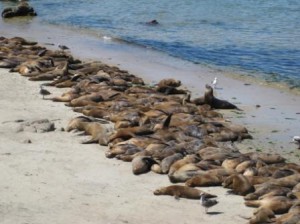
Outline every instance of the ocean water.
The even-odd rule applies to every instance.
[[[292,88],[300,86],[300,0],[294,0],[191,0],[79,0],[75,1],[65,0],[31,0],[30,3],[37,11],[39,19],[50,24],[69,26],[73,28],[83,28],[95,32],[101,37],[108,36],[114,39],[121,40],[122,44],[135,44],[153,48],[173,56],[196,63],[220,67],[224,69],[231,69],[243,71],[250,75],[256,75],[266,80],[274,82],[285,82]],[[149,25],[145,23],[154,19],[158,21],[159,25]],[[4,2],[0,2],[3,7],[13,3]]]

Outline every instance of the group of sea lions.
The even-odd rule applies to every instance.
[[[135,175],[146,173],[150,171],[160,174],[166,174],[172,183],[184,183],[185,186],[176,184],[154,190],[154,195],[171,195],[177,198],[199,199],[202,191],[194,187],[211,186],[221,186],[230,189],[230,193],[244,196],[246,206],[257,207],[249,223],[297,223],[300,219],[300,165],[287,162],[281,155],[255,152],[241,153],[232,142],[252,137],[245,127],[226,121],[219,112],[213,109],[238,109],[236,106],[224,100],[217,99],[213,94],[213,89],[207,84],[204,96],[192,100],[189,91],[180,88],[182,82],[172,79],[165,79],[153,86],[146,85],[142,79],[116,67],[107,65],[100,62],[84,62],[75,59],[65,51],[52,51],[19,37],[8,39],[0,36],[0,67],[8,68],[12,71],[17,72],[33,81],[48,81],[45,85],[68,89],[64,94],[47,99],[57,102],[63,102],[75,111],[84,114],[71,120],[66,129],[67,131],[80,130],[92,138],[82,143],[97,143],[109,147],[105,154],[107,158],[114,158],[132,163],[132,170]],[[209,197],[216,196],[204,192]]]

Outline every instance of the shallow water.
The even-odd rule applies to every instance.
[[[295,0],[281,0],[273,1],[251,0],[246,1],[230,0],[213,0],[209,1],[199,0],[172,1],[168,0],[159,1],[155,0],[125,0],[121,1],[115,0],[109,0],[97,1],[93,0],[83,1],[57,0],[45,1],[32,0],[31,4],[38,13],[39,20],[51,24],[68,26],[74,28],[82,28],[87,32],[94,32],[100,37],[108,37],[119,40],[121,44],[132,44],[150,47],[191,62],[220,67],[225,70],[240,70],[252,75],[261,77],[271,82],[286,82],[291,88],[300,87],[300,24],[298,20],[300,13],[300,2]],[[157,25],[147,25],[146,22],[155,19],[160,23]],[[0,6],[3,7],[13,3],[1,2]]]

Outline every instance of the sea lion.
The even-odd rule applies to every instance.
[[[266,197],[260,200],[251,200],[245,201],[245,205],[251,207],[263,207],[271,210],[276,214],[282,214],[287,212],[293,204],[293,201],[290,199],[286,197],[282,196],[268,196],[270,197]]]
[[[246,200],[254,200],[258,199],[262,197],[264,197],[264,195],[282,196],[284,196],[291,192],[291,189],[289,188],[279,186],[266,183],[255,190],[255,192],[247,194],[244,198]]]
[[[174,163],[179,160],[183,158],[183,155],[180,153],[176,153],[174,154],[169,156],[165,158],[161,161],[161,169],[163,174],[164,172],[164,174],[169,172],[169,170],[173,163]]]
[[[295,202],[289,210],[288,213],[284,214],[281,216],[275,219],[276,224],[298,224],[300,219],[300,200],[296,201]]]
[[[241,157],[235,158],[229,158],[225,159],[222,163],[222,167],[224,167],[226,169],[235,169],[240,163],[244,162],[247,158],[242,156]]]
[[[298,173],[284,177],[276,179],[275,179],[268,181],[268,184],[278,185],[279,186],[292,188],[300,182],[300,174]]]
[[[111,147],[110,148],[109,150],[105,152],[105,156],[108,158],[113,158],[117,156],[118,155],[125,154],[130,151],[130,154],[136,153],[136,152],[144,150],[133,144],[125,143],[119,143],[121,144],[116,144]]]
[[[166,195],[173,196],[177,199],[181,198],[194,199],[199,200],[202,194],[204,193],[207,197],[208,198],[212,198],[217,196],[215,195],[209,194],[205,192],[198,189],[193,188],[185,186],[175,185],[170,185],[172,186],[158,188],[158,189],[153,192],[155,196],[156,195]]]
[[[267,164],[281,163],[285,161],[285,158],[284,158],[278,154],[264,153],[250,152],[252,153],[246,153],[245,155],[250,157],[253,160],[260,160]]]
[[[226,178],[222,184],[223,187],[232,189],[232,192],[239,195],[243,195],[243,196],[249,193],[254,191],[254,189],[253,185],[251,185],[248,179],[244,176],[240,174],[233,174]]]
[[[96,122],[92,122],[89,118],[85,118],[81,116],[82,117],[77,117],[71,120],[68,125],[66,129],[68,132],[72,130],[76,129],[80,131],[84,131],[85,134],[93,136],[90,140],[84,141],[83,140],[82,144],[98,143],[101,145],[108,145],[108,139],[113,130],[113,128],[112,124],[106,121],[103,123]]]
[[[123,128],[118,130],[113,134],[109,137],[109,141],[111,142],[116,139],[119,138],[121,138],[125,140],[129,139],[136,136],[143,135],[148,135],[153,133],[153,131],[151,127],[147,126],[137,126],[133,127]]]
[[[213,92],[213,88],[209,85],[205,85],[206,88],[204,96],[204,104],[207,104],[211,106],[212,108],[217,109],[236,109],[240,110],[237,106],[225,100],[221,100],[214,97]]]
[[[214,186],[221,186],[222,182],[222,178],[221,177],[216,175],[212,175],[208,173],[202,173],[204,174],[199,174],[191,178],[185,182],[185,185],[189,187],[197,187]]]
[[[148,156],[136,156],[132,161],[132,170],[135,175],[138,175],[149,172],[151,169],[152,165],[158,163],[150,157]]]
[[[255,165],[255,161],[253,160],[248,160],[244,161],[239,164],[235,167],[235,170],[239,173],[243,173],[247,170],[246,169]]]

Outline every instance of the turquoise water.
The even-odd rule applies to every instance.
[[[208,0],[124,0],[80,0],[76,1],[64,0],[31,0],[30,4],[36,9],[40,20],[53,24],[84,28],[94,30],[101,36],[108,36],[128,42],[153,48],[174,56],[196,63],[239,69],[250,73],[258,74],[267,80],[276,81],[284,81],[292,87],[300,87],[300,0]],[[158,21],[159,25],[147,25],[146,22],[154,19]]]

